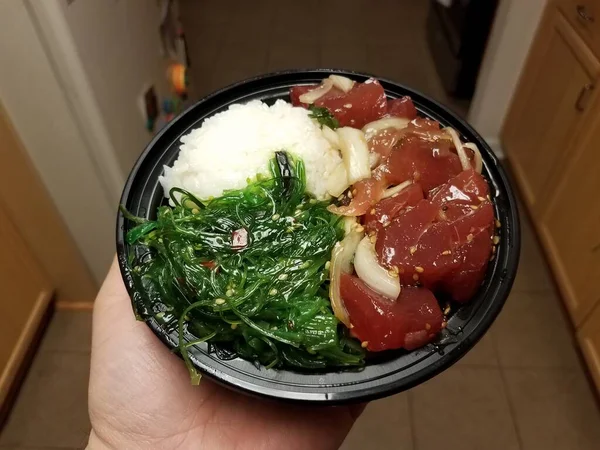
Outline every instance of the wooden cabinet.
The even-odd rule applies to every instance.
[[[538,233],[578,336],[589,367],[600,389],[600,290],[597,283],[600,277],[600,122],[600,2],[596,0],[554,0],[548,4],[522,74],[502,131],[502,142],[512,167],[526,206]]]
[[[3,324],[0,328],[0,406],[6,397],[30,345],[31,340],[38,329],[40,321],[47,308],[52,292],[52,287],[33,254],[26,244],[9,217],[3,203],[0,202],[0,242],[2,242],[2,251],[0,251],[0,285],[2,289],[0,299],[0,316]]]
[[[600,303],[594,309],[583,325],[578,331],[578,339],[585,358],[593,378],[600,390]]]
[[[548,190],[555,181],[555,170],[565,157],[568,149],[582,125],[584,119],[598,95],[595,88],[600,72],[600,63],[558,10],[552,9],[545,16],[531,51],[503,130],[503,143],[520,182],[525,202],[534,212],[543,209]]]
[[[570,164],[564,164],[559,167],[550,198],[547,209],[540,217],[538,227],[553,265],[565,301],[575,325],[579,325],[589,312],[596,301],[595,294],[598,289],[591,280],[595,282],[594,275],[600,262],[597,256],[598,251],[596,245],[600,231],[600,201],[598,197],[600,190],[600,120],[590,121],[587,128],[582,129],[577,148],[570,156]]]

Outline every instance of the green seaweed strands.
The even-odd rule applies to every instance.
[[[182,189],[174,189],[170,194],[175,207],[160,206],[155,221],[146,221],[127,215],[136,225],[126,235],[130,245],[129,264],[136,291],[134,306],[137,316],[147,321],[153,316],[168,332],[177,331],[179,335],[179,349],[190,371],[194,383],[200,380],[189,358],[188,348],[206,341],[219,354],[239,356],[270,368],[328,369],[352,366],[361,367],[364,363],[364,351],[357,342],[347,336],[347,330],[333,315],[328,296],[328,264],[333,246],[343,238],[343,228],[339,218],[327,211],[328,202],[319,202],[306,194],[303,161],[293,161],[286,153],[278,152],[271,163],[272,178],[256,180],[243,189],[227,192],[221,197],[203,203]]]

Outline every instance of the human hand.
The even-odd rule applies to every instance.
[[[132,311],[131,304],[115,259],[94,305],[92,352],[89,392],[89,410],[92,427],[88,448],[93,449],[236,449],[337,449],[362,410],[362,406],[346,407],[310,407],[264,401],[225,389],[205,377],[198,386],[191,386],[188,372],[182,361],[165,347],[144,323],[136,321]]]

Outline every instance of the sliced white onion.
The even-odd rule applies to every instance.
[[[330,195],[334,197],[338,197],[350,186],[345,165],[342,161],[332,172],[329,176],[327,180],[327,190]]]
[[[392,300],[396,300],[400,294],[401,290],[400,282],[398,276],[392,276],[389,271],[379,264],[373,243],[371,242],[370,237],[367,236],[362,239],[357,247],[354,262],[354,267],[359,278],[369,287],[380,294]]]
[[[339,137],[336,132],[332,129],[324,125],[323,125],[321,129],[323,134],[325,138],[331,145],[334,149],[339,149],[340,147],[340,142]]]
[[[468,143],[464,143],[463,146],[470,149],[474,152],[474,168],[476,172],[481,173],[483,164],[481,154],[476,144],[469,142]]]
[[[381,159],[381,155],[378,153],[374,152],[370,152],[369,156],[370,168],[373,169],[378,165]]]
[[[333,311],[336,317],[347,327],[351,327],[349,316],[341,298],[340,285],[341,273],[352,273],[352,262],[357,248],[364,235],[364,231],[357,226],[357,222],[355,218],[345,218],[345,225],[347,233],[344,239],[333,247],[330,269],[330,299]]]
[[[363,179],[371,177],[369,154],[370,154],[366,140],[362,131],[351,127],[343,127],[336,130],[340,140],[340,149],[342,154],[342,158],[345,164],[349,183],[353,184]]]
[[[332,81],[328,79],[324,79],[319,87],[316,88],[299,96],[299,102],[307,104],[313,104],[317,100],[328,92],[332,89],[333,85]]]
[[[471,168],[471,164],[469,159],[463,147],[463,145],[457,133],[452,127],[447,127],[443,130],[448,133],[452,138],[453,143],[459,157],[461,164],[463,170],[467,170]]]
[[[334,87],[335,87],[346,93],[350,91],[353,87],[355,82],[352,80],[346,77],[337,75],[330,75],[329,78],[332,82]]]
[[[369,123],[362,128],[362,130],[365,134],[365,138],[368,140],[374,135],[378,132],[384,129],[389,128],[402,129],[407,127],[410,121],[409,119],[394,117],[389,117],[387,118],[383,118]]]
[[[412,180],[408,180],[406,181],[393,187],[386,189],[383,194],[382,198],[388,198],[393,196],[397,194],[412,184]]]

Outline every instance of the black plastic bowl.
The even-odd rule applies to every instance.
[[[500,239],[495,259],[490,263],[484,283],[475,297],[455,312],[449,320],[447,328],[439,342],[412,352],[399,351],[389,352],[372,360],[360,371],[308,373],[260,368],[243,359],[221,360],[205,346],[190,349],[190,359],[203,374],[226,386],[264,397],[306,402],[334,404],[365,401],[393,394],[413,387],[440,373],[463,357],[486,332],[501,310],[508,296],[517,270],[520,247],[519,219],[515,197],[500,163],[490,148],[468,124],[439,103],[411,89],[390,81],[379,79],[389,98],[410,95],[420,115],[437,120],[444,126],[451,126],[467,141],[475,142],[481,151],[484,165],[483,173],[489,184],[497,216],[501,222]],[[180,138],[194,128],[199,127],[204,119],[224,110],[231,104],[258,99],[269,103],[279,99],[289,100],[288,92],[291,86],[316,83],[333,72],[363,82],[369,75],[337,70],[317,70],[280,72],[257,77],[225,88],[201,100],[170,123],[152,140],[138,160],[130,174],[122,194],[121,203],[135,215],[153,219],[158,206],[163,202],[163,191],[158,180],[164,165],[172,165],[178,154]],[[124,236],[131,226],[119,212],[117,222],[117,246],[120,265],[124,281],[130,295],[134,294],[133,285],[125,263],[128,249]],[[176,333],[167,334],[153,319],[147,325],[171,350],[177,347],[178,338]]]

